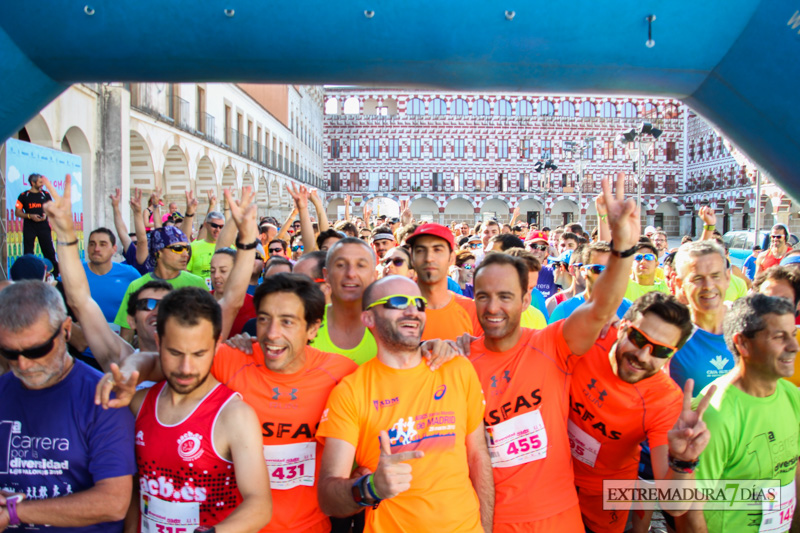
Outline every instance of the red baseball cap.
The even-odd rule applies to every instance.
[[[541,231],[536,231],[531,233],[528,237],[526,241],[529,242],[536,241],[540,241],[548,242],[548,240],[545,233]]]
[[[442,225],[434,223],[426,223],[417,227],[413,234],[406,239],[406,242],[410,245],[412,245],[415,239],[420,236],[434,236],[446,240],[450,247],[451,251],[455,248],[454,236],[450,229]]]

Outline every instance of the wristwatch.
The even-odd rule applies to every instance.
[[[368,507],[373,504],[367,502],[368,496],[366,493],[364,486],[364,481],[369,475],[364,475],[356,480],[354,484],[352,485],[351,490],[354,501],[361,507]]]

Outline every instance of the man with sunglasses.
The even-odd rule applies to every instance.
[[[555,293],[556,290],[553,267],[547,263],[550,256],[550,247],[546,236],[542,231],[537,231],[531,233],[525,247],[533,253],[542,266],[537,283],[537,288],[545,300]]]
[[[634,258],[634,264],[631,275],[625,295],[628,300],[634,301],[643,295],[649,292],[656,291],[666,293],[670,292],[665,280],[656,278],[656,273],[658,266],[658,252],[654,245],[649,242],[640,242],[637,248],[637,252]]]
[[[632,484],[638,477],[641,442],[648,440],[653,474],[655,480],[689,479],[692,475],[683,473],[678,466],[696,462],[710,436],[698,418],[705,406],[695,414],[690,410],[694,384],[688,379],[683,393],[662,369],[668,361],[690,336],[693,328],[688,308],[669,295],[654,290],[635,301],[614,333],[596,349],[589,352],[575,364],[570,387],[569,435],[576,485],[586,531],[615,533],[624,531],[629,508],[603,509],[603,480],[630,480]],[[686,429],[691,427],[691,434],[686,436]],[[608,348],[609,341],[615,341],[612,347]]]
[[[72,328],[63,299],[56,289],[40,281],[24,281],[11,284],[0,292],[0,356],[6,360],[12,371],[0,376],[0,448],[2,454],[0,473],[0,530],[45,530],[54,532],[121,533],[131,495],[132,477],[136,470],[132,444],[134,439],[133,417],[129,411],[106,411],[92,402],[88,396],[101,376],[99,372],[70,356],[66,347]]]
[[[267,249],[268,254],[270,258],[277,256],[283,257],[289,259],[287,252],[288,248],[287,242],[280,239],[274,239],[269,242]]]
[[[570,443],[567,434],[570,375],[580,355],[592,351],[602,330],[613,316],[623,297],[640,230],[639,211],[635,201],[623,197],[624,174],[620,173],[614,197],[607,179],[602,182],[614,244],[610,248],[613,254],[595,289],[595,297],[577,309],[570,317],[540,330],[520,328],[520,317],[531,301],[527,291],[528,269],[521,259],[503,254],[489,254],[475,272],[475,300],[485,337],[473,341],[469,347],[470,358],[478,373],[486,398],[486,424],[496,490],[494,532],[529,531],[544,532],[583,531],[577,497],[571,473]]]
[[[334,388],[322,416],[316,438],[324,445],[318,492],[320,505],[325,513],[334,516],[352,516],[366,508],[366,531],[453,531],[476,532],[491,531],[494,490],[483,425],[484,400],[480,384],[474,370],[466,359],[458,357],[432,372],[423,360],[420,342],[426,323],[426,300],[411,280],[398,276],[389,276],[371,284],[364,293],[362,319],[378,343],[378,356],[363,365]],[[361,467],[360,477],[351,477],[353,461]]]
[[[116,316],[114,323],[122,329],[120,333],[127,342],[132,341],[133,334],[129,327],[127,316],[127,305],[130,294],[151,280],[161,279],[167,282],[175,288],[194,286],[210,290],[207,282],[202,278],[185,270],[191,255],[191,247],[185,234],[176,227],[164,227],[151,230],[148,244],[150,257],[155,258],[155,268],[153,272],[148,273],[131,283],[128,287]]]
[[[216,243],[221,231],[225,224],[225,219],[223,214],[217,211],[212,211],[207,214],[204,224],[205,230],[205,237],[202,239],[197,239],[191,243],[191,253],[187,268],[189,272],[204,279],[206,281],[209,291],[212,287],[210,271],[210,266],[211,260],[216,250]]]
[[[761,253],[756,260],[756,275],[771,267],[780,264],[781,259],[786,255],[791,248],[789,245],[789,232],[787,227],[783,224],[776,224],[771,228],[769,248]]]

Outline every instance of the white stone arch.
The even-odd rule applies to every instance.
[[[233,166],[227,165],[223,170],[221,186],[222,186],[222,190],[228,189],[232,192],[237,189],[237,176],[236,171]]]
[[[659,226],[666,232],[668,236],[676,236],[680,235],[680,208],[679,204],[671,199],[665,199],[658,204],[655,210],[654,225]]]
[[[389,218],[398,217],[400,216],[400,207],[397,199],[388,195],[378,195],[367,198],[362,205],[362,209],[368,206],[371,210],[373,216],[385,215]]]
[[[475,222],[475,207],[471,200],[462,196],[456,196],[449,199],[445,205],[444,216],[444,224],[448,225],[454,222],[464,222],[472,226]]]
[[[326,115],[336,115],[340,114],[339,105],[339,100],[335,97],[331,97],[326,100],[325,104],[324,113]]]
[[[377,112],[378,102],[375,97],[369,97],[364,101],[363,106],[363,115],[375,115]]]
[[[326,213],[331,224],[335,222],[339,219],[338,210],[340,206],[344,207],[344,200],[339,197],[331,198],[326,207]]]
[[[568,198],[562,197],[557,197],[550,210],[550,220],[548,224],[551,228],[564,224],[566,220],[564,214],[567,213],[571,213],[571,222],[578,222],[579,218],[579,209],[576,202]]]
[[[146,139],[137,131],[131,129],[130,134],[129,148],[130,154],[130,179],[131,191],[138,187],[147,194],[153,190],[158,182],[154,167],[151,148]]]
[[[278,181],[273,175],[269,182],[269,186],[267,202],[268,209],[270,213],[279,209],[280,199],[280,194]]]
[[[433,222],[439,222],[439,209],[437,204],[431,197],[422,196],[412,199],[410,206],[411,211],[416,221]]]
[[[180,204],[182,199],[185,199],[185,191],[191,189],[191,184],[188,163],[186,156],[183,150],[178,146],[173,145],[165,154],[165,161],[163,173],[164,186],[163,187],[163,199],[165,204],[172,202],[176,202]]]
[[[494,197],[490,197],[483,201],[480,210],[481,218],[488,213],[493,213],[496,218],[502,223],[508,222],[510,215],[508,203],[502,199]]]
[[[197,165],[195,185],[195,195],[199,203],[202,204],[203,200],[207,198],[207,191],[210,190],[220,199],[220,192],[217,183],[218,183],[215,168],[211,159],[207,156],[202,156]]]
[[[82,161],[81,175],[79,180],[77,176],[72,176],[80,189],[80,193],[83,197],[83,203],[85,214],[85,220],[92,220],[92,211],[94,207],[91,201],[91,192],[93,189],[93,177],[92,173],[94,156],[94,151],[89,143],[88,139],[82,129],[77,126],[73,126],[68,129],[63,138],[61,146],[62,151],[71,153],[80,156]],[[73,194],[72,200],[76,201],[77,197]]]
[[[40,114],[38,114],[26,124],[24,129],[25,129],[32,144],[43,146],[50,148],[54,148],[54,141],[51,129],[47,123],[46,119]]]
[[[242,189],[249,186],[255,193],[256,185],[254,177],[250,171],[246,170],[242,176]]]
[[[360,103],[358,97],[352,96],[345,100],[343,107],[343,114],[347,115],[352,114],[360,114]]]
[[[539,227],[541,227],[545,211],[545,206],[543,201],[535,197],[528,197],[519,200],[517,206],[519,209],[519,220],[531,223],[538,223]],[[536,213],[535,218],[529,218],[529,213]]]
[[[262,173],[259,173],[258,182],[258,189],[256,193],[256,200],[258,211],[258,217],[265,216],[268,212],[269,205],[268,200],[269,186],[266,174]]]

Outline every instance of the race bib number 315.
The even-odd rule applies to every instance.
[[[263,445],[264,456],[270,475],[270,485],[272,490],[287,490],[299,486],[313,486],[315,477],[316,442],[311,442],[282,445]]]
[[[486,428],[487,442],[493,468],[505,468],[519,465],[545,458],[547,453],[547,436],[541,414],[538,410],[529,412],[493,426]]]

